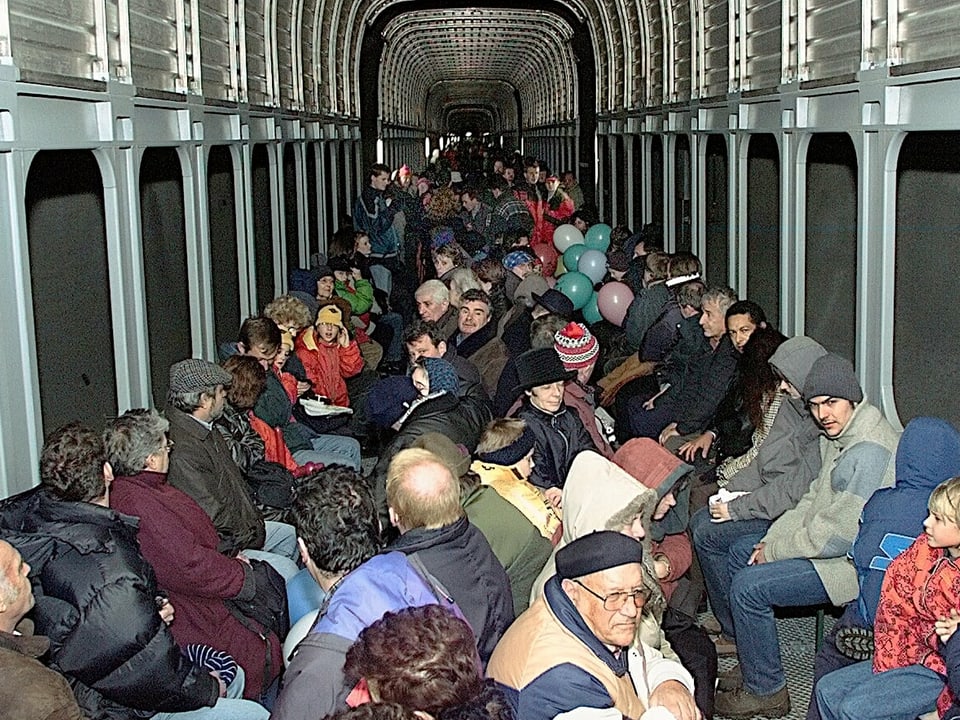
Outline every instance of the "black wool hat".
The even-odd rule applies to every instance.
[[[564,367],[553,345],[546,348],[533,349],[525,352],[515,359],[519,379],[519,383],[514,389],[515,393],[560,381],[566,381],[576,376],[576,371],[567,371]]]
[[[570,579],[579,578],[593,573],[631,563],[641,563],[643,558],[642,544],[634,539],[615,531],[597,531],[581,537],[557,551],[555,561],[557,576],[562,579]]]

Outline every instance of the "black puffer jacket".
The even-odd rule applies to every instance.
[[[157,585],[153,570],[140,553],[137,538],[137,520],[91,503],[59,501],[39,487],[0,503],[0,531],[30,565],[36,600],[34,618],[37,632],[50,638],[50,665],[69,680],[82,712],[91,720],[111,720],[149,717],[158,712],[182,712],[216,704],[219,686],[214,678],[185,658],[156,610]]]
[[[489,409],[479,403],[468,400],[463,401],[447,392],[438,396],[426,399],[414,408],[404,421],[399,431],[385,446],[373,471],[375,499],[385,528],[390,527],[386,498],[386,481],[389,464],[396,453],[411,446],[417,438],[427,433],[436,432],[443,434],[453,442],[464,446],[472,454],[475,449],[482,430],[491,417]]]
[[[553,487],[562,488],[565,482],[567,473],[576,455],[585,450],[598,451],[578,414],[564,404],[557,413],[551,414],[534,407],[529,400],[525,399],[515,415],[526,422],[535,437],[534,456],[534,468],[529,481],[534,485],[545,490]]]
[[[484,664],[488,661],[498,641],[514,619],[513,603],[509,579],[483,534],[464,516],[452,524],[436,529],[419,528],[406,532],[390,545],[386,551],[399,551],[409,556],[416,555],[430,573],[443,585],[463,612],[477,639],[478,652]]]

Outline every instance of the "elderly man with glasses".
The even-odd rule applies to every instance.
[[[602,531],[583,536],[556,552],[556,574],[545,583],[544,594],[506,632],[492,656],[487,672],[504,691],[517,717],[527,720],[549,720],[575,709],[577,717],[609,718],[694,720],[700,717],[693,698],[693,678],[679,663],[664,658],[659,652],[635,639],[648,591],[643,581],[642,546],[637,541],[618,532]]]

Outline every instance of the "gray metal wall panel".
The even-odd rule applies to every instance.
[[[909,63],[952,58],[951,66],[960,65],[960,45],[957,40],[957,32],[960,25],[960,6],[955,2],[946,2],[942,0],[901,0],[898,27],[901,57],[904,63]]]
[[[66,3],[56,0],[37,0],[33,2],[16,0],[9,5],[13,59],[21,69],[86,79],[91,78],[97,55],[95,31],[96,21],[92,2],[72,2]]]
[[[807,70],[804,80],[815,80],[836,77],[857,72],[860,64],[861,50],[861,0],[807,0],[806,30],[807,34],[806,60]]]
[[[704,47],[705,81],[702,95],[707,97],[725,95],[729,87],[729,27],[728,6],[726,0],[704,0]]]
[[[748,0],[746,25],[747,61],[744,77],[744,89],[776,88],[780,83],[781,77],[781,0]]]
[[[170,0],[131,0],[129,8],[131,56],[133,83],[141,87],[173,92],[177,90],[177,37],[175,4]]]
[[[246,51],[248,101],[254,105],[270,105],[273,101],[272,94],[267,82],[267,66],[264,19],[262,10],[264,4],[253,2],[245,2]]]
[[[236,99],[236,92],[230,73],[232,48],[230,38],[230,29],[225,0],[200,0],[199,15],[201,46],[202,79],[203,93],[205,97],[222,100]]]

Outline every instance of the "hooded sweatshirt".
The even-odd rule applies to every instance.
[[[582,452],[574,461],[563,489],[563,535],[553,554],[533,585],[531,603],[542,596],[545,582],[556,573],[555,558],[558,550],[582,536],[598,530],[619,530],[638,514],[642,514],[644,527],[649,528],[652,515],[658,500],[656,486],[672,488],[691,468],[649,439],[638,439],[626,444],[642,442],[661,451],[667,458],[658,453],[651,455],[650,461],[633,465],[634,474],[649,481],[644,483],[616,464],[591,451]],[[653,571],[652,558],[655,550],[646,538],[644,544],[644,582],[653,594],[644,609],[638,634],[643,642],[660,650],[668,657],[676,657],[663,637],[660,621],[667,602]],[[681,571],[682,563],[671,560],[671,572]]]
[[[728,509],[731,520],[760,519],[774,520],[797,504],[821,469],[819,438],[820,431],[801,399],[786,397],[782,402],[768,434],[751,463],[734,475],[725,486],[730,491],[745,491],[751,493],[729,502]],[[828,352],[815,341],[805,336],[799,336],[787,340],[778,347],[769,361],[771,365],[796,388],[802,388],[814,362]]]
[[[838,606],[853,600],[858,594],[857,574],[847,555],[857,534],[860,516],[866,502],[877,489],[892,486],[894,481],[893,455],[900,437],[879,410],[865,400],[858,403],[843,430],[835,437],[820,436],[821,470],[797,505],[780,516],[768,530],[762,540],[765,544],[764,553],[767,561],[795,558],[810,559],[833,604]]]
[[[852,552],[860,586],[857,609],[864,626],[872,626],[886,569],[894,558],[909,547],[923,530],[923,522],[928,513],[928,500],[933,489],[943,481],[960,474],[960,433],[944,420],[920,416],[910,422],[901,437],[896,454],[896,482],[894,487],[877,490],[863,509],[860,528]]]

